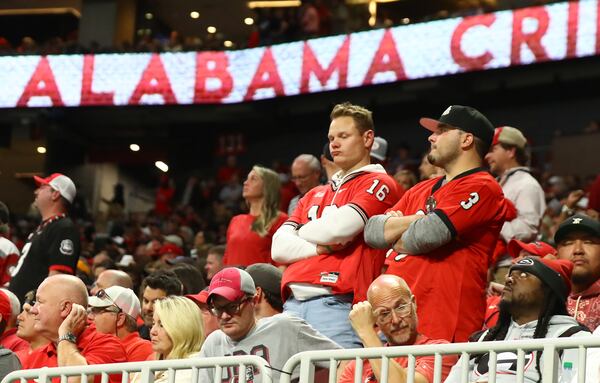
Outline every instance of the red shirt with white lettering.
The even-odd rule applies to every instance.
[[[418,332],[437,339],[445,339],[451,342],[467,341],[470,334],[481,329],[486,305],[485,291],[487,279],[487,272],[500,230],[505,220],[509,220],[516,216],[514,206],[505,200],[501,187],[489,173],[479,168],[464,172],[443,185],[444,177],[423,181],[407,191],[401,200],[391,209],[400,211],[405,215],[424,214],[428,213],[437,214],[446,225],[453,237],[450,242],[428,253],[415,255],[391,253],[386,261],[389,265],[387,273],[398,275],[406,280],[416,298],[419,318]]]
[[[282,296],[286,299],[290,296],[289,283],[306,283],[330,287],[334,294],[354,293],[354,302],[366,300],[366,291],[369,285],[381,272],[385,257],[385,251],[371,248],[365,242],[361,231],[348,246],[332,254],[314,256],[289,265],[284,272],[282,280]],[[344,205],[350,206],[360,214],[365,224],[371,216],[384,213],[388,209],[399,199],[396,181],[384,172],[374,172],[360,171],[349,177],[336,187],[333,183],[313,188],[300,200],[294,212],[286,224],[297,226],[321,217],[330,209],[336,209]]]
[[[250,228],[256,219],[256,217],[249,214],[241,214],[233,217],[230,222],[227,231],[226,248],[223,259],[224,266],[248,266],[257,263],[274,263],[271,258],[271,249],[272,237],[277,230],[288,218],[287,214],[281,212],[269,229],[266,235],[262,237]]]

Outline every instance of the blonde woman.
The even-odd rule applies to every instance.
[[[169,296],[169,297],[155,301],[153,319],[154,323],[150,332],[152,346],[155,353],[154,359],[159,360],[192,358],[197,355],[204,341],[203,324],[200,309],[195,303],[187,298],[179,296]],[[176,370],[175,382],[191,381],[192,369]],[[167,371],[160,371],[155,374],[154,382],[168,382],[169,377]],[[141,374],[133,375],[132,383],[140,382]]]
[[[243,185],[243,196],[249,208],[249,213],[237,215],[231,219],[227,232],[227,239],[226,248],[223,260],[223,264],[227,266],[246,266],[257,263],[273,263],[271,257],[271,247],[272,237],[276,230],[287,220],[288,216],[279,210],[280,202],[280,185],[279,175],[271,169],[258,166],[254,166]]]

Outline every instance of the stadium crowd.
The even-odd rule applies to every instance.
[[[61,36],[52,35],[35,37],[24,34],[17,39],[0,35],[0,55],[31,55],[107,53],[162,52],[171,52],[217,50],[250,48],[313,38],[361,31],[377,28],[386,28],[418,22],[424,22],[455,17],[470,16],[502,10],[549,4],[559,0],[528,0],[524,1],[504,0],[464,0],[439,4],[436,12],[423,16],[414,16],[406,11],[396,12],[386,8],[386,4],[381,3],[374,19],[370,21],[371,16],[366,3],[347,4],[345,0],[303,0],[301,6],[286,8],[255,8],[253,17],[254,21],[244,41],[236,41],[231,45],[223,45],[228,38],[221,33],[207,33],[200,35],[183,35],[179,30],[170,30],[160,23],[154,24],[146,19],[137,22],[137,33],[133,41],[123,41],[117,46],[104,46],[96,42],[81,44],[78,40],[78,30],[69,31]]]
[[[271,364],[276,382],[287,359],[300,351],[344,348],[431,344],[600,335],[600,175],[586,180],[540,173],[528,167],[530,150],[525,131],[506,126],[496,128],[483,114],[469,106],[451,105],[437,118],[422,118],[419,124],[430,132],[428,152],[416,161],[404,145],[389,159],[387,140],[377,136],[370,110],[344,102],[333,107],[326,143],[320,156],[299,153],[289,168],[283,166],[243,168],[231,155],[212,179],[190,178],[182,190],[177,190],[166,175],[161,178],[152,212],[128,212],[122,185],[116,185],[105,216],[88,213],[72,179],[61,173],[37,178],[32,214],[17,218],[0,202],[0,273],[4,287],[0,291],[0,377],[15,369],[249,354],[261,356]],[[468,360],[470,381],[488,381],[488,353]],[[415,382],[433,382],[434,356],[416,357]],[[541,382],[541,351],[529,353],[524,372],[526,382]],[[450,354],[442,359],[443,378],[450,382],[459,381],[464,365]],[[393,382],[406,382],[408,358],[390,360],[389,375]],[[379,381],[383,369],[380,360],[365,360],[362,370],[364,381]],[[513,382],[517,373],[515,363],[497,363],[497,381]],[[256,383],[262,378],[251,368],[244,372],[232,367],[224,371],[228,381],[243,374]],[[338,381],[353,382],[355,362],[339,365]],[[598,381],[600,357],[588,358],[587,381]],[[560,354],[561,366],[577,366],[579,352],[570,350]],[[177,371],[176,381],[188,381],[192,370]],[[155,381],[169,381],[168,372],[156,372]],[[201,381],[211,381],[211,370],[201,370]]]

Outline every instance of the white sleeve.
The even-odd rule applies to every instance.
[[[306,240],[320,245],[341,244],[349,242],[357,235],[363,231],[366,223],[360,213],[354,208],[349,205],[344,205],[337,209],[330,211],[319,218],[311,221],[302,226],[298,232],[300,237]]]
[[[505,222],[501,231],[501,237],[507,242],[514,238],[515,239],[528,242],[535,240],[539,230],[541,219],[545,211],[545,202],[541,193],[539,190],[531,185],[522,189],[517,197],[513,202],[517,211],[517,218],[511,221]]]
[[[288,264],[317,255],[317,245],[299,237],[296,229],[296,225],[286,221],[275,233],[272,239],[271,252],[271,256],[274,261],[279,263]]]

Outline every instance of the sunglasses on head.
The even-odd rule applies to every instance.
[[[117,313],[121,313],[123,311],[106,292],[104,289],[102,289],[98,291],[95,296],[100,299],[104,300],[108,300],[111,305],[117,308]]]

